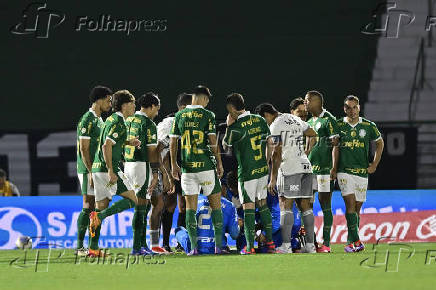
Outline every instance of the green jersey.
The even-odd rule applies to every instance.
[[[99,137],[102,126],[103,128],[103,123],[102,119],[97,116],[95,112],[90,108],[81,118],[78,124],[77,129],[77,173],[82,174],[88,173],[88,170],[85,165],[80,151],[80,139],[90,139],[90,147],[89,147],[91,162],[94,160],[96,149],[97,151]]]
[[[338,172],[346,173],[356,175],[362,177],[368,177],[367,169],[369,165],[368,155],[371,141],[377,140],[381,138],[381,134],[374,123],[363,118],[359,118],[359,122],[352,126],[344,119],[338,122],[338,126],[340,131],[340,154]]]
[[[141,141],[141,148],[137,149],[135,146],[125,145],[124,156],[126,162],[149,162],[147,147],[157,145],[157,131],[156,124],[144,113],[140,111],[137,111],[134,116],[130,117],[126,119],[126,123],[128,140],[132,139],[136,137]]]
[[[216,167],[212,153],[208,144],[208,134],[216,134],[215,114],[199,105],[188,105],[186,108],[176,113],[171,130],[170,137],[181,137],[181,167],[183,173],[193,173],[216,169]]]
[[[264,118],[258,115],[246,111],[245,113],[241,114],[235,122],[228,127],[223,142],[225,146],[231,146],[238,162],[238,181],[247,181],[260,178],[268,174],[268,166],[265,155],[266,147],[266,140],[269,135],[271,135],[270,130]]]
[[[329,174],[332,167],[332,151],[331,138],[335,137],[339,137],[337,122],[334,116],[329,112],[324,109],[322,113],[317,117],[313,117],[308,120],[308,124],[315,130],[318,136],[317,140],[310,153],[308,157],[311,163],[314,174],[321,175],[325,175]]]
[[[104,159],[102,147],[106,140],[109,139],[113,143],[112,152],[112,167],[115,173],[119,171],[119,164],[123,155],[125,142],[127,139],[127,131],[123,115],[119,112],[116,112],[106,119],[105,123],[99,138],[99,143],[98,148],[96,152],[92,169],[92,172],[108,172],[105,160]]]

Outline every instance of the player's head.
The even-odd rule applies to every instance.
[[[6,181],[6,172],[2,169],[0,167],[0,185],[2,185],[3,187],[3,185]]]
[[[192,104],[192,94],[184,93],[182,93],[178,95],[177,100],[177,106],[179,111],[183,109],[188,105]]]
[[[95,103],[100,107],[101,111],[106,112],[110,110],[111,108],[111,97],[113,93],[111,89],[107,87],[98,85],[91,90],[89,97],[91,104]]]
[[[209,100],[212,95],[209,89],[201,84],[194,89],[193,98],[193,104],[195,101],[195,103],[203,106],[204,107],[208,106]]]
[[[264,117],[268,124],[269,126],[273,122],[278,115],[279,112],[278,111],[272,104],[268,103],[263,103],[259,105],[258,105],[255,110],[256,114],[258,114],[263,117]]]
[[[344,100],[344,111],[347,117],[351,119],[356,119],[359,117],[360,109],[359,99],[358,97],[353,95],[348,95]]]
[[[227,96],[226,101],[226,106],[227,110],[232,117],[232,118],[237,119],[237,118],[241,111],[245,110],[245,104],[244,99],[242,95],[238,93],[232,93]]]
[[[304,100],[302,98],[298,97],[298,98],[293,99],[290,104],[290,113],[301,118],[304,122],[307,118],[307,112],[304,104]]]
[[[127,90],[122,90],[115,92],[112,99],[113,109],[116,112],[121,112],[124,116],[125,117],[131,116],[134,114],[135,110],[135,99],[133,95]]]
[[[305,106],[307,111],[311,113],[316,112],[323,108],[324,103],[324,99],[322,94],[318,91],[312,90],[313,91],[308,91],[305,96],[304,104]]]
[[[228,172],[226,177],[227,179],[227,184],[232,193],[235,197],[238,197],[238,179],[236,171],[232,171]]]
[[[160,100],[158,96],[158,95],[153,92],[147,92],[138,99],[138,104],[141,108],[142,110],[146,110],[148,118],[154,119],[158,114],[158,112],[160,108]]]

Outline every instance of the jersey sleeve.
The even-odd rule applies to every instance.
[[[108,139],[112,141],[115,144],[119,142],[124,142],[126,138],[125,133],[122,126],[119,124],[113,124],[109,130],[108,134],[106,135],[106,139]]]
[[[270,131],[269,137],[273,138],[274,143],[278,143],[281,142],[281,135],[282,131],[279,124],[278,120],[274,122],[273,122],[270,127],[269,129]]]
[[[168,139],[167,137],[170,135],[174,118],[170,117],[168,117],[163,120],[157,125],[157,136],[159,141],[163,141]]]
[[[339,137],[339,131],[338,124],[335,118],[331,117],[330,116],[327,123],[328,129],[329,138],[332,138]]]
[[[215,116],[211,111],[208,115],[207,126],[205,133],[206,134],[216,134],[216,129]]]
[[[181,134],[179,129],[178,124],[180,118],[178,117],[181,115],[177,114],[176,115],[173,121],[169,137],[179,137]]]
[[[157,128],[154,122],[150,122],[146,129],[146,136],[147,146],[153,146],[157,145]]]
[[[232,125],[227,128],[226,133],[223,139],[223,145],[231,147],[234,143],[240,139],[240,132]]]
[[[84,119],[80,121],[79,125],[78,136],[79,139],[91,139],[91,137],[90,135],[92,130],[93,122],[92,118],[84,118]]]
[[[382,138],[381,135],[381,134],[377,127],[375,123],[371,122],[370,125],[370,138],[372,141],[376,141]]]

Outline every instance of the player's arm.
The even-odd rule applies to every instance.
[[[158,171],[160,167],[160,155],[158,151],[158,147],[157,144],[147,144],[147,152],[152,172],[152,180],[149,187],[148,188],[148,194],[151,194],[158,183]]]
[[[238,238],[240,230],[239,226],[238,219],[236,212],[236,208],[232,207],[231,210],[231,216],[229,217],[230,223],[230,224],[228,227],[228,231],[227,231],[233,240],[235,240]]]
[[[223,174],[223,167],[221,158],[220,153],[220,149],[217,143],[217,137],[215,133],[209,133],[208,135],[208,139],[212,153],[213,153],[217,162],[217,172],[219,179],[221,179]]]
[[[271,174],[270,181],[268,185],[268,190],[272,195],[273,193],[273,196],[276,191],[276,184],[278,172],[278,170],[282,161],[282,143],[280,139],[280,136],[272,136],[268,139],[274,138],[273,140],[274,148],[272,153],[271,162]]]
[[[380,133],[377,128],[375,124],[372,124],[373,129],[372,134],[372,139],[375,140],[376,146],[376,148],[373,160],[367,170],[369,174],[371,174],[375,172],[379,163],[381,159],[384,147],[384,141],[382,138]]]
[[[330,135],[329,138],[331,141],[331,146],[333,146],[332,151],[332,168],[330,171],[330,177],[331,181],[336,179],[338,166],[340,152],[339,147],[340,143],[339,140],[339,129],[336,120],[332,119],[328,122],[328,130]]]
[[[171,137],[170,140],[170,153],[171,165],[171,169],[172,175],[174,179],[179,180],[179,178],[181,171],[179,166],[177,163],[178,140],[178,137]]]
[[[313,147],[316,142],[316,139],[317,135],[316,131],[311,128],[307,123],[303,123],[306,124],[306,128],[303,132],[303,136],[304,135],[306,139],[306,143],[305,154],[308,156]]]
[[[110,180],[109,183],[111,184],[115,184],[118,178],[114,172],[113,166],[112,163],[112,147],[116,144],[115,141],[109,138],[107,138],[102,146],[103,157],[107,167]]]
[[[174,180],[171,174],[170,175],[171,170],[170,159],[170,155],[169,150],[166,150],[166,151],[163,157],[161,156],[163,155],[159,154],[160,157],[161,167],[160,169],[163,175],[163,179],[164,191],[167,191],[167,193],[171,194],[175,192],[175,189]],[[167,182],[167,184],[164,183]]]
[[[79,138],[80,153],[84,164],[88,171],[89,172],[91,172],[92,168],[92,162],[90,154],[90,138]]]

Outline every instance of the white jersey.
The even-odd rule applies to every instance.
[[[304,151],[304,137],[303,133],[310,127],[307,123],[303,121],[298,117],[288,113],[285,113],[278,116],[273,122],[270,127],[271,135],[282,142],[282,161],[280,167],[280,171],[285,175],[292,175],[302,173],[312,173],[312,170],[310,162]]]
[[[174,118],[175,117],[168,117],[164,119],[157,125],[157,137],[158,141],[164,144],[164,148],[161,153],[161,156],[164,157],[167,153],[169,149],[169,136]]]

